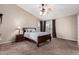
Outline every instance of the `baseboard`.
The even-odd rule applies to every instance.
[[[60,39],[72,41],[76,41],[77,43],[77,40],[73,40],[61,38],[57,38]]]
[[[13,41],[8,41],[0,43],[1,44],[11,43]]]

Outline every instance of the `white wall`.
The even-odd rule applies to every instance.
[[[78,32],[77,31],[78,36],[77,39],[78,37],[78,46],[79,44],[79,15],[77,16],[78,22],[77,20],[78,30],[77,29]]]
[[[16,32],[16,30],[15,30],[18,26],[23,27],[37,27],[37,25],[39,21],[36,17],[30,14],[24,10],[20,8],[16,5],[10,5],[12,4],[8,5],[4,4],[6,5],[0,5],[0,13],[3,13],[3,21],[1,25],[0,23],[0,29],[1,37],[0,44],[3,43],[11,41],[14,41],[15,36]]]
[[[66,39],[70,40],[77,41],[77,15],[73,15],[71,16],[65,17],[57,19],[56,20],[56,27],[57,37],[59,38]]]

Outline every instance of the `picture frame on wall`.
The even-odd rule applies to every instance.
[[[0,14],[0,24],[2,24],[2,18],[3,14]]]

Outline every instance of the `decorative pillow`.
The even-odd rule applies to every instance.
[[[35,32],[35,29],[32,29],[32,32]]]
[[[26,32],[29,32],[27,31],[29,30],[25,29]]]
[[[37,30],[33,29],[25,29],[27,33],[28,32],[35,32]]]

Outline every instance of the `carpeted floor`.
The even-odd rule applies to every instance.
[[[77,42],[67,40],[59,39],[54,39],[56,38],[52,39],[51,43],[50,41],[49,43],[48,41],[40,45],[42,46],[38,48],[36,45],[37,44],[31,43],[33,42],[26,41],[15,43],[4,44],[0,45],[0,55],[78,55],[79,53],[79,46],[77,46]]]

